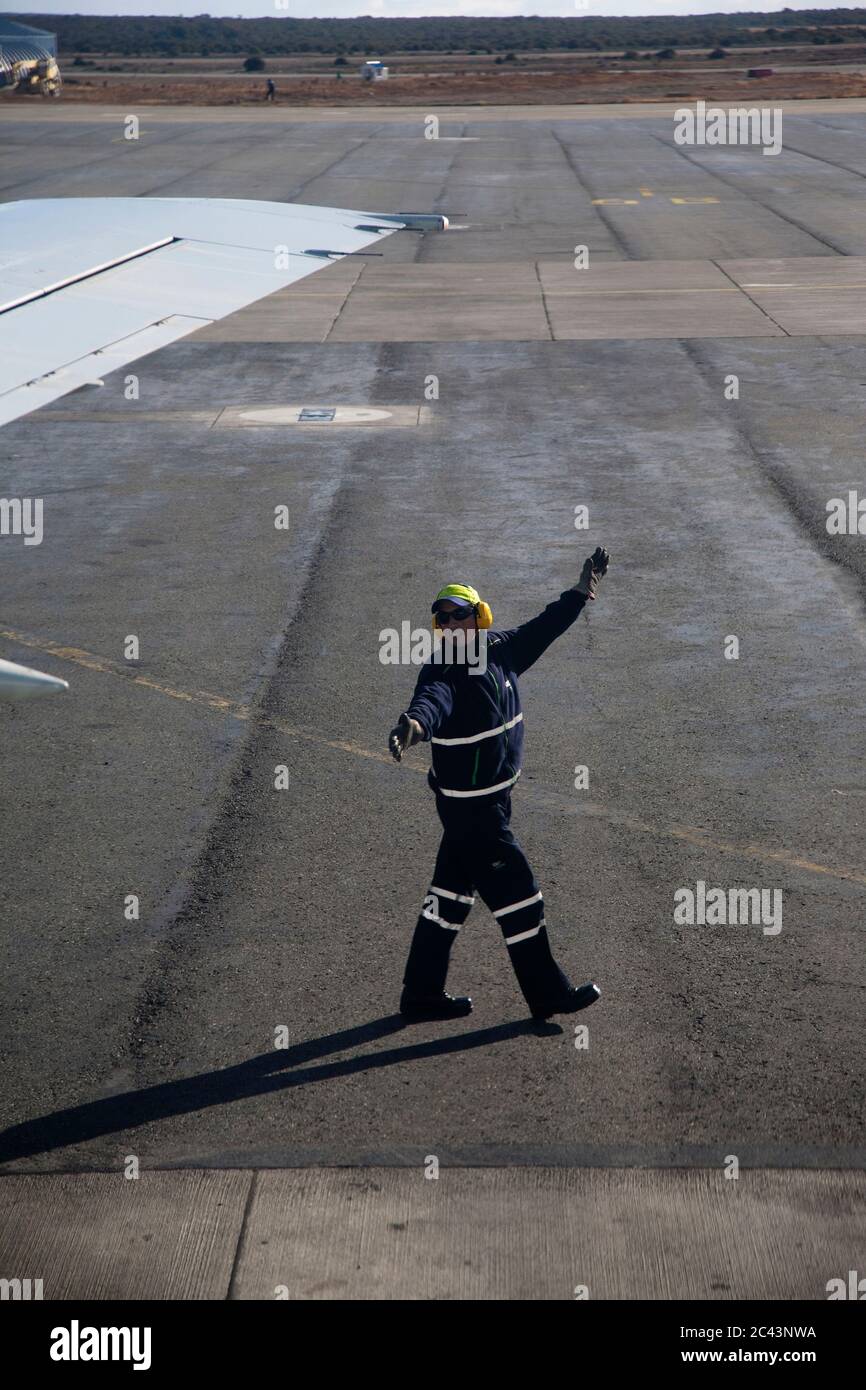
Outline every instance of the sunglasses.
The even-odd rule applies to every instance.
[[[461,622],[473,616],[473,609],[454,609],[446,610],[436,607],[432,610],[440,623],[444,621],[449,620],[456,622]]]

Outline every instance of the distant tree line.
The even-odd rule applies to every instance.
[[[61,53],[113,53],[128,56],[207,56],[259,54],[273,56],[309,53],[362,55],[419,52],[496,54],[558,50],[584,51],[702,47],[727,49],[765,43],[830,43],[866,39],[866,8],[703,15],[678,17],[507,17],[299,19],[288,17],[239,19],[213,18],[205,14],[194,17],[47,15],[31,14],[7,16],[56,33]]]

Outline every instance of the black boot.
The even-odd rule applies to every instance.
[[[458,930],[444,928],[421,914],[415,928],[403,978],[403,998],[407,1000],[437,1000],[443,999],[451,949]]]
[[[472,1010],[472,999],[466,996],[454,997],[444,991],[438,994],[422,995],[413,993],[404,986],[400,1002],[400,1012],[405,1019],[415,1021],[435,1019],[449,1019],[468,1015]]]
[[[546,1020],[556,1013],[574,1013],[594,1003],[600,996],[600,989],[591,981],[579,987],[570,987],[554,1000],[533,1004],[531,1008],[532,1017],[537,1020]]]

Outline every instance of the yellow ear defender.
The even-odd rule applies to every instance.
[[[462,584],[452,584],[444,587],[436,596],[433,605],[444,599],[460,599],[471,604],[476,618],[477,628],[482,629],[487,629],[493,626],[493,615],[490,606],[482,600],[475,589],[470,586]],[[432,625],[434,631],[440,630],[434,610]]]

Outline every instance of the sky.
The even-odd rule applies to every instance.
[[[192,16],[207,13],[214,17],[303,17],[340,18],[366,15],[387,17],[458,16],[507,17],[515,15],[542,15],[579,17],[583,15],[639,15],[685,15],[755,11],[770,12],[787,8],[796,9],[837,8],[832,4],[817,4],[810,0],[775,0],[769,4],[756,0],[674,0],[40,0],[30,5],[26,11],[13,3],[2,6],[8,13],[107,15],[127,14]]]

